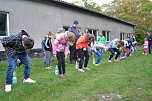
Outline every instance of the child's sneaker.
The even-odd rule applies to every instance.
[[[58,75],[61,77],[66,77],[62,74]]]
[[[101,64],[95,64],[95,66],[99,66]]]
[[[23,82],[24,83],[35,83],[36,81],[29,78],[28,79],[24,79]]]
[[[90,68],[86,67],[82,68],[85,70],[92,70]]]
[[[51,67],[46,67],[46,69],[51,69]]]
[[[82,72],[86,72],[82,69],[78,69],[78,71]]]
[[[5,92],[10,92],[11,90],[11,84],[9,85],[5,85]]]
[[[62,75],[66,76],[64,77],[69,77],[69,75],[67,75],[66,73]]]
[[[112,60],[108,60],[109,63],[112,63]]]
[[[120,59],[116,59],[113,61],[117,62],[120,62]]]

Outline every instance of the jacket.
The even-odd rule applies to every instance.
[[[108,45],[108,48],[117,48],[118,44],[118,41],[121,41],[117,38],[113,39]]]
[[[58,51],[59,52],[64,52],[66,56],[67,55],[68,55],[69,52],[68,47],[69,42],[66,40],[66,38],[68,34],[68,32],[64,32],[66,33],[62,33],[58,35],[53,43],[53,54],[56,55]]]
[[[89,48],[88,44],[85,39],[86,38],[82,36],[77,40],[76,45],[76,49],[81,49],[85,48],[88,49]]]

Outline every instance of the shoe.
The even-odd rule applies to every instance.
[[[68,75],[66,73],[62,75],[66,76],[64,77],[66,77],[70,76]]]
[[[85,67],[82,69],[87,70],[92,70],[89,68]]]
[[[46,67],[46,69],[51,69],[51,67]]]
[[[117,62],[120,62],[120,59],[116,59],[113,61]]]
[[[121,56],[121,59],[125,59],[126,57],[127,56],[123,56],[122,58]]]
[[[82,69],[78,69],[79,72],[86,72]]]
[[[95,64],[95,66],[99,66],[101,64]]]
[[[66,77],[62,74],[58,75],[61,77]]]
[[[11,90],[11,84],[9,85],[5,85],[5,92],[10,92]]]
[[[23,82],[24,83],[36,83],[36,81],[29,78],[28,79],[24,79]]]
[[[112,60],[108,60],[109,63],[112,63]]]

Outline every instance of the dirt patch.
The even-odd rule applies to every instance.
[[[122,95],[120,95],[115,93],[112,93],[108,94],[103,94],[101,95],[99,100],[97,101],[113,101],[115,99],[122,99],[123,98]]]

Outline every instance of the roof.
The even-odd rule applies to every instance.
[[[97,12],[87,8],[80,6],[75,5],[61,0],[31,0],[34,1],[42,1],[47,2],[54,3],[58,5],[64,6],[72,8],[83,11],[91,13],[95,15],[96,15],[108,18],[112,20],[114,20],[128,25],[135,26],[137,25],[130,22],[117,18],[111,16],[101,13]]]

